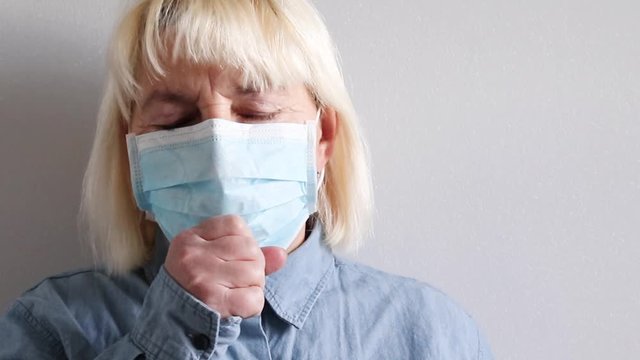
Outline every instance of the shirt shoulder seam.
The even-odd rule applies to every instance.
[[[99,270],[101,269],[90,268],[88,269],[82,269],[66,272],[59,274],[47,277],[43,281],[49,280],[53,280],[69,278],[78,275],[89,273],[93,273],[104,274]]]
[[[90,268],[92,269],[82,269],[71,271],[65,272],[55,275],[49,276],[41,280],[33,286],[24,292],[27,293],[36,289],[41,285],[49,281],[54,281],[59,280],[68,279],[75,276],[89,273],[93,273],[107,276],[99,269]]]

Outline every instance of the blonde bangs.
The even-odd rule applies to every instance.
[[[139,94],[136,76],[142,74],[141,68],[158,79],[165,75],[164,66],[168,61],[175,62],[182,61],[198,65],[231,67],[240,70],[242,85],[248,88],[263,90],[286,86],[293,83],[304,83],[313,89],[313,60],[308,58],[311,49],[306,46],[305,37],[293,24],[287,2],[245,0],[223,1],[199,0],[188,1],[168,0],[154,0],[144,2],[131,12],[128,26],[123,24],[129,34],[136,28],[137,36],[117,36],[113,45],[112,68],[127,70],[115,75],[122,94],[130,100],[136,101]],[[121,98],[120,104],[126,119],[130,118],[131,104]]]
[[[373,201],[367,149],[362,137],[358,120],[342,76],[335,47],[320,15],[309,0],[140,0],[126,14],[113,35],[110,52],[108,78],[91,155],[83,183],[82,219],[98,261],[111,272],[122,273],[141,265],[147,260],[153,244],[155,224],[145,220],[144,215],[137,207],[132,192],[125,139],[134,107],[141,94],[139,82],[142,76],[163,77],[165,64],[180,61],[197,65],[230,67],[239,70],[241,85],[257,90],[266,90],[296,83],[305,85],[319,106],[334,109],[339,122],[334,151],[326,167],[325,179],[319,195],[319,217],[324,227],[326,243],[332,247],[356,247],[364,235],[370,232],[370,217]]]

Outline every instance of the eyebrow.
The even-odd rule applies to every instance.
[[[182,105],[190,105],[193,103],[193,99],[183,93],[164,90],[154,90],[150,95],[143,100],[141,108],[144,112],[151,104],[158,102],[170,103]],[[234,88],[234,92],[243,96],[253,96],[266,93],[257,89],[239,86]],[[266,90],[269,92],[279,95],[286,93],[286,87],[278,87],[274,89]]]
[[[261,93],[261,91],[257,89],[250,87],[236,86],[234,87],[234,91],[236,94],[245,95],[252,95]]]
[[[245,95],[257,95],[269,93],[280,95],[281,94],[286,94],[287,88],[283,86],[278,86],[278,87],[261,90],[252,87],[236,86],[234,90],[236,94]]]

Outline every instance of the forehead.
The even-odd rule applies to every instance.
[[[215,65],[200,65],[182,61],[166,65],[164,74],[160,75],[149,72],[144,73],[139,81],[140,85],[134,112],[141,114],[166,109],[189,108],[196,106],[205,108],[215,104],[256,104],[252,106],[262,106],[293,109],[318,104],[315,97],[305,84],[298,82],[286,85],[262,89],[257,89],[243,83],[244,76],[241,70],[227,66]]]
[[[187,59],[193,63],[210,65],[223,63],[242,70],[242,76],[236,78],[242,87],[262,90],[302,83],[316,102],[319,97],[318,83],[326,82],[325,78],[341,80],[339,68],[335,67],[334,49],[323,22],[312,5],[303,1],[207,0],[180,1],[168,0],[151,0],[142,2],[129,12],[118,28],[113,39],[110,67],[117,89],[116,100],[125,120],[130,121],[132,113],[141,100],[143,88],[149,88],[152,83],[166,82],[163,59]],[[189,85],[185,78],[174,83],[184,87]],[[151,77],[143,76],[143,69],[150,69]]]
[[[137,80],[143,93],[159,89],[181,89],[185,90],[194,89],[206,82],[218,84],[232,84],[236,86],[240,85],[242,78],[242,72],[228,67],[224,67],[220,65],[200,65],[184,60],[163,62],[161,73],[147,67],[145,67],[138,73]]]
[[[170,92],[182,94],[197,94],[203,92],[212,91],[232,95],[250,95],[260,93],[285,96],[294,95],[301,92],[308,93],[306,85],[300,81],[295,81],[285,84],[261,87],[246,80],[248,76],[240,69],[223,65],[202,65],[183,60],[169,63],[163,66],[163,74],[159,74],[153,71],[141,71],[138,79],[139,89],[139,98],[144,99],[153,93],[162,92]]]

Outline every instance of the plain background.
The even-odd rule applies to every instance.
[[[372,154],[377,205],[375,235],[356,257],[379,268],[424,280],[445,291],[473,315],[486,334],[498,359],[632,359],[640,354],[640,107],[640,4],[636,1],[426,1],[316,0],[341,51],[345,74],[369,141]],[[126,1],[80,0],[68,1],[0,0],[0,308],[6,309],[11,300],[45,276],[91,263],[75,229],[82,173],[88,157],[103,80],[106,42]]]

